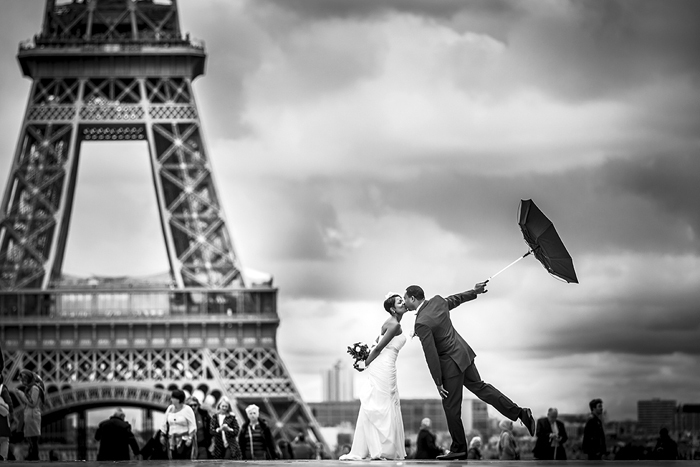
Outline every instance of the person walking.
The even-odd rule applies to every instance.
[[[443,453],[442,449],[437,446],[436,441],[436,436],[430,431],[431,423],[431,419],[426,417],[427,418],[422,419],[420,428],[417,436],[416,445],[415,459],[434,459]]]
[[[21,389],[19,388],[14,391],[24,408],[24,426],[23,430],[25,439],[28,443],[28,453],[25,460],[39,460],[39,438],[41,434],[41,410],[44,400],[44,392],[41,380],[36,374],[29,370],[23,369],[20,373]]]
[[[161,441],[166,447],[169,459],[178,460],[196,460],[197,451],[196,438],[197,425],[195,416],[192,408],[184,403],[185,399],[185,393],[181,390],[173,390],[171,394],[171,404],[167,409],[165,415],[165,420],[161,428]]]
[[[11,431],[11,426],[14,414],[12,398],[8,389],[4,384],[4,379],[0,370],[0,461],[8,460]]]
[[[533,452],[534,457],[539,460],[567,460],[566,450],[563,445],[568,439],[564,424],[558,420],[558,409],[549,407],[547,416],[538,420],[536,431],[537,440]]]
[[[196,458],[201,460],[210,458],[208,450],[210,446],[212,438],[210,432],[211,417],[208,411],[202,408],[199,400],[195,397],[191,395],[185,402],[193,411],[197,426],[196,438],[197,448]]]
[[[445,298],[437,295],[427,301],[423,289],[415,284],[407,287],[404,297],[405,307],[416,312],[414,331],[419,336],[430,373],[441,397],[452,442],[449,454],[437,457],[442,460],[466,459],[467,451],[467,443],[461,416],[463,386],[479,398],[493,407],[511,421],[520,419],[532,437],[535,433],[535,421],[529,408],[520,407],[496,388],[482,380],[475,363],[476,353],[455,329],[450,318],[450,311],[465,302],[476,299],[479,294],[486,293],[486,283],[477,283],[472,290],[452,295]]]
[[[223,459],[242,460],[242,455],[238,441],[238,437],[240,430],[239,425],[231,404],[227,398],[223,397],[218,403],[216,408],[217,412],[211,419],[210,426],[210,433],[212,437],[214,445],[212,456],[215,459]]]
[[[582,446],[582,451],[588,456],[588,460],[601,460],[607,451],[604,428],[602,419],[603,415],[603,403],[601,399],[597,398],[590,401],[589,406],[591,412],[591,416],[585,425]]]
[[[265,421],[259,418],[259,406],[252,404],[245,409],[248,418],[242,426],[239,436],[239,444],[242,454],[243,460],[273,460],[278,458],[273,438],[270,429]]]
[[[499,428],[502,429],[497,446],[500,460],[520,460],[520,455],[519,448],[512,432],[513,426],[513,422],[510,420],[502,420],[499,424]]]
[[[125,414],[121,408],[117,408],[109,419],[103,421],[99,424],[94,436],[95,440],[100,442],[97,457],[97,461],[117,461],[130,460],[129,448],[130,446],[135,457],[140,455],[140,449],[132,431],[131,425],[125,421]]]

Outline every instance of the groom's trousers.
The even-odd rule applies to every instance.
[[[472,363],[463,373],[447,378],[443,382],[443,386],[448,392],[448,396],[442,400],[449,431],[452,438],[451,452],[467,452],[468,448],[461,418],[462,396],[462,385],[483,401],[494,407],[499,412],[510,420],[517,420],[522,409],[496,388],[482,380],[480,376],[474,361]]]

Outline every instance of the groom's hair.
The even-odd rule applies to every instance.
[[[424,300],[425,298],[424,292],[422,288],[420,286],[416,285],[412,285],[406,288],[406,295],[409,297],[413,297],[418,300]]]

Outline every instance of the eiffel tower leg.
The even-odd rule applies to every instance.
[[[255,403],[270,422],[276,436],[291,439],[301,430],[322,443],[321,431],[277,353],[276,336],[279,320],[276,307],[277,291],[270,282],[254,287],[247,283],[232,242],[219,196],[192,87],[193,80],[204,73],[205,58],[204,45],[181,35],[177,2],[127,1],[47,1],[42,31],[32,41],[20,44],[18,58],[23,74],[33,82],[0,211],[0,333],[8,379],[13,382],[21,368],[39,372],[48,387],[43,419],[48,424],[77,411],[79,415],[81,459],[86,457],[85,410],[110,404],[164,411],[172,388],[203,391],[209,401],[228,395],[239,412],[250,403]],[[80,284],[68,291],[60,280],[75,190],[82,142],[143,140],[147,142],[161,223],[173,282],[146,289]]]
[[[33,85],[0,213],[0,289],[47,288],[53,276],[59,274],[67,235],[77,170],[77,136],[76,104],[78,97],[78,80],[62,79],[39,79]]]
[[[146,126],[157,197],[171,267],[178,287],[227,287],[244,285],[239,262],[229,235],[225,216],[220,204],[212,170],[208,158],[196,104],[189,79],[168,78],[158,79],[148,78],[143,83],[144,105],[146,109]]]

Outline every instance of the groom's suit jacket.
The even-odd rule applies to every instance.
[[[476,354],[463,338],[455,331],[450,318],[450,310],[467,301],[474,300],[478,294],[471,290],[444,298],[440,296],[436,296],[427,301],[419,308],[415,321],[415,334],[419,336],[431,375],[436,385],[442,385],[444,379],[456,376],[464,372],[471,364]]]

